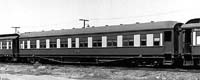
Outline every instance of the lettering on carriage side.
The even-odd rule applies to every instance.
[[[102,47],[107,47],[107,36],[102,36]]]
[[[122,47],[123,45],[123,36],[122,35],[118,35],[117,38],[117,47]]]
[[[92,44],[93,42],[92,41],[92,37],[88,37],[88,48],[92,48]]]
[[[39,49],[40,47],[40,40],[36,40],[36,48]]]
[[[27,49],[30,49],[30,40],[27,40]]]
[[[50,39],[46,39],[46,48],[50,48]]]
[[[72,39],[70,38],[68,38],[68,48],[72,48]]]
[[[75,38],[75,47],[78,48],[79,48],[79,38]]]
[[[140,34],[136,34],[135,36],[134,34],[134,47],[140,47]]]
[[[60,48],[60,39],[57,39],[57,48]]]

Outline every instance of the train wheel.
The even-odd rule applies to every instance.
[[[34,64],[36,62],[35,58],[28,58],[27,61],[32,64]]]
[[[13,63],[14,62],[17,62],[19,60],[16,58],[12,58]]]

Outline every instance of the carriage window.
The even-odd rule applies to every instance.
[[[8,47],[7,49],[12,49],[12,41],[9,40],[7,41]]]
[[[72,38],[72,48],[75,48],[76,47],[75,38]]]
[[[171,41],[172,33],[171,31],[165,31],[164,34],[164,41]]]
[[[40,40],[36,40],[36,48],[39,49],[40,47]]]
[[[146,35],[141,35],[140,39],[141,37],[141,46],[146,46],[146,41],[147,43],[146,39]]]
[[[50,48],[57,48],[57,39],[51,39],[50,42]]]
[[[59,48],[60,48],[60,39],[56,39],[56,45],[57,43],[56,47]]]
[[[134,46],[134,35],[124,35],[123,38],[123,46],[129,46],[127,47],[131,46]]]
[[[19,43],[20,44],[19,47],[21,49],[23,49],[23,44],[21,40]]]
[[[196,44],[199,45],[200,45],[200,31],[197,31],[196,34]],[[194,34],[193,33],[193,35],[194,35]]]
[[[155,38],[154,41],[154,46],[159,46],[160,44],[159,38]]]
[[[122,35],[118,35],[117,38],[117,47],[122,47],[123,45],[123,36]]]
[[[30,40],[27,40],[27,49],[30,49]]]
[[[93,47],[102,47],[102,40],[100,36],[98,37],[93,37],[93,42],[92,40],[93,44]]]
[[[3,41],[2,44],[2,49],[6,49],[7,47],[6,41]]]
[[[88,42],[87,37],[81,37],[83,38],[79,38],[79,46],[80,48],[84,48],[88,47]]]
[[[134,47],[140,47],[140,36],[141,35],[138,34],[134,35]]]
[[[9,45],[9,49],[12,49],[12,41],[10,41]]]
[[[107,46],[110,47],[116,47],[117,45],[117,36],[108,36],[107,39]]]
[[[93,42],[93,37],[88,37],[88,48],[92,48],[93,47],[92,40]]]
[[[75,47],[78,48],[79,48],[79,38],[75,38]]]
[[[27,49],[27,45],[28,47],[27,42],[25,39],[24,44],[24,49]]]
[[[200,36],[197,36],[197,45],[200,45]]]
[[[154,41],[153,39],[154,39],[153,35],[154,36],[153,34],[147,34],[146,36],[147,46],[153,46],[154,44],[153,45]]]
[[[107,36],[102,36],[102,47],[107,47]]]
[[[20,41],[20,49],[24,49],[24,41]]]
[[[31,40],[30,43],[30,48],[35,49],[36,47],[36,40]]]
[[[44,39],[42,40],[40,40],[40,48],[46,48],[46,40]]]
[[[159,46],[160,44],[160,34],[154,34],[154,44],[153,42],[154,46]]]
[[[2,49],[2,40],[0,43],[0,49]]]
[[[62,41],[60,43],[61,45],[60,44],[61,48],[67,48],[68,46],[68,39],[66,38],[61,38],[60,40]]]

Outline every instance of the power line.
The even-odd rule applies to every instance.
[[[124,19],[128,19],[137,18],[146,17],[159,16],[172,14],[177,13],[179,13],[185,10],[175,10],[173,11],[164,12],[160,13],[150,14],[135,16],[122,17],[108,18],[92,18],[89,20],[111,20]]]

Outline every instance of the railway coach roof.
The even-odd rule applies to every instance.
[[[0,36],[0,40],[5,39],[15,39],[20,35],[16,34],[1,34]]]
[[[200,28],[200,23],[194,23],[190,24],[185,24],[181,27],[184,28]]]
[[[20,36],[21,38],[32,37],[49,36],[66,35],[83,34],[100,33],[115,32],[132,31],[148,30],[163,29],[172,29],[176,23],[179,23],[175,21],[161,21],[159,22],[144,23],[134,24],[128,24],[118,25],[104,26],[98,27],[82,28],[72,29],[56,30],[49,31],[35,32],[28,32],[20,34]]]

